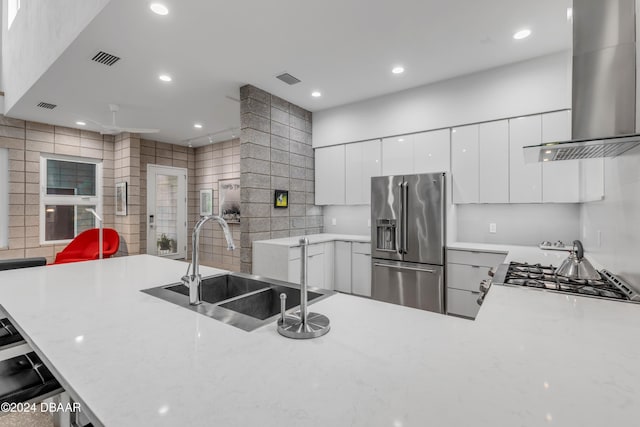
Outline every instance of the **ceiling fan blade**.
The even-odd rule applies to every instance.
[[[122,132],[137,133],[158,133],[160,129],[140,128],[120,128],[121,133]]]

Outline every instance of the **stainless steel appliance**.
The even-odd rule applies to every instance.
[[[440,313],[445,313],[444,261],[445,257],[445,173],[433,173],[398,176],[372,177],[371,186],[372,297],[378,300]]]
[[[621,279],[604,269],[599,272],[600,279],[596,280],[576,279],[560,275],[554,266],[543,266],[539,264],[531,264],[515,262],[508,264],[503,264],[499,267],[492,280],[484,280],[480,288],[481,294],[477,304],[481,305],[492,283],[502,285],[548,291],[604,299],[615,300],[626,302],[640,303],[640,293]]]

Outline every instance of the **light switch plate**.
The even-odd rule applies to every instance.
[[[334,226],[338,225],[337,224],[337,222],[336,218],[332,218],[331,220],[331,224]]]
[[[497,233],[497,224],[495,223],[490,223],[489,226],[489,232],[494,234]]]
[[[367,222],[367,226],[370,227],[371,227],[371,219],[368,219]]]

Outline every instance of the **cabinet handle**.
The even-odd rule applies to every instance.
[[[482,292],[476,291],[470,291],[471,293],[475,295],[478,295]]]
[[[472,268],[480,268],[480,266],[476,265],[471,265]]]

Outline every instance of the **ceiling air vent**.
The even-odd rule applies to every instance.
[[[53,109],[57,107],[57,106],[58,105],[45,102],[39,102],[41,103],[37,104],[38,107],[48,109]]]
[[[288,73],[284,73],[277,76],[276,77],[280,80],[290,85],[293,85],[301,82],[302,81],[293,76]]]
[[[99,51],[92,59],[92,61],[100,63],[109,66],[111,66],[121,59],[121,58],[103,51]]]

